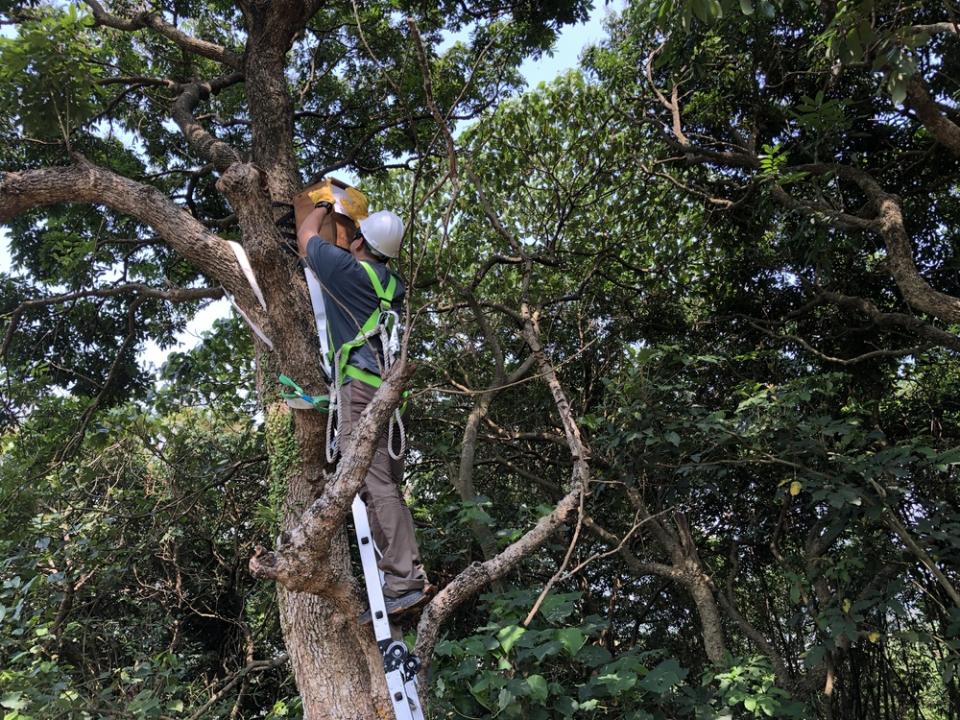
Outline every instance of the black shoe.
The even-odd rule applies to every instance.
[[[422,590],[412,590],[400,596],[396,597],[384,596],[385,606],[388,616],[398,615],[420,606],[426,602],[429,598]],[[358,621],[361,625],[372,623],[372,616],[369,609],[359,616]]]

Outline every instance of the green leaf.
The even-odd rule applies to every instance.
[[[553,623],[558,623],[564,620],[572,614],[576,608],[576,601],[580,599],[581,593],[572,593],[554,594],[550,593],[544,600],[541,606],[540,611],[544,618]]]
[[[541,703],[545,701],[549,693],[547,683],[544,677],[538,674],[534,674],[526,678],[527,687],[529,687],[530,697],[536,701]]]
[[[603,646],[590,644],[583,647],[577,655],[576,660],[581,663],[590,668],[595,668],[610,662],[612,658],[610,652]]]
[[[740,0],[740,4],[741,10],[745,15],[752,15],[754,12],[754,8],[752,0]]]
[[[679,684],[689,672],[680,666],[676,659],[670,658],[662,662],[649,672],[639,683],[640,687],[657,694],[663,694],[670,690],[673,686]]]
[[[814,668],[820,664],[826,652],[826,647],[821,644],[810,649],[804,656],[804,665],[808,668]]]
[[[638,676],[634,672],[623,669],[618,669],[617,671],[604,674],[596,678],[597,682],[606,692],[609,696],[616,696],[632,688],[637,684]]]
[[[13,710],[20,710],[26,708],[29,704],[29,700],[24,698],[23,693],[18,691],[8,692],[0,698],[0,706]]]
[[[586,641],[586,636],[583,632],[576,628],[565,628],[557,631],[556,636],[557,639],[571,657],[576,655]]]
[[[897,105],[902,105],[906,97],[906,82],[891,79],[888,85],[892,101]]]
[[[497,639],[505,652],[509,653],[514,644],[524,635],[526,629],[520,626],[515,625],[511,625],[501,629],[497,634]]]
[[[935,464],[939,470],[945,470],[950,466],[960,464],[960,448],[954,448],[938,455],[934,461]]]

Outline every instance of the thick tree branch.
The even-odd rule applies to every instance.
[[[916,309],[952,323],[960,322],[960,299],[935,290],[920,274],[914,261],[912,245],[904,224],[900,197],[885,191],[869,173],[851,166],[820,163],[791,166],[788,171],[805,172],[818,175],[833,174],[857,184],[871,202],[877,215],[877,230],[885,243],[888,257],[887,265],[906,302]]]
[[[906,102],[916,113],[917,117],[934,138],[956,156],[960,156],[960,128],[943,113],[941,107],[929,94],[925,84],[920,76],[916,76],[907,81],[906,92]]]
[[[822,290],[819,295],[825,300],[845,310],[859,314],[868,318],[881,327],[902,329],[910,331],[924,338],[937,345],[955,350],[960,350],[960,337],[926,323],[914,316],[903,313],[890,313],[881,311],[872,301],[859,297],[845,295],[830,291]]]
[[[151,228],[185,259],[237,297],[242,307],[260,320],[256,301],[230,247],[219,237],[211,233],[198,221],[154,187],[128,179],[77,156],[77,161],[74,165],[0,174],[0,223],[35,208],[65,202],[75,202],[105,205],[116,211],[133,217]]]
[[[958,28],[955,22],[949,21],[943,21],[937,23],[913,26],[909,29],[916,33],[924,33],[932,35],[941,34],[949,34],[958,35]]]
[[[820,218],[827,218],[831,224],[840,229],[852,231],[878,231],[880,225],[876,219],[867,219],[839,211],[825,204],[799,200],[787,193],[779,183],[772,183],[771,188],[771,194],[781,205],[788,209],[809,217]]]
[[[718,590],[717,595],[719,604],[730,618],[734,621],[741,630],[771,661],[778,683],[781,687],[790,688],[794,683],[794,678],[782,656],[768,639],[751,623],[740,613],[735,600],[734,584],[739,570],[738,549],[735,543],[731,546],[730,559],[731,568],[728,575],[725,590]]]
[[[824,213],[838,228],[876,231],[884,241],[888,257],[887,266],[906,302],[915,309],[951,323],[960,323],[960,299],[936,290],[921,276],[914,260],[912,244],[905,227],[900,197],[884,190],[874,177],[865,171],[852,166],[828,163],[810,163],[787,167],[784,172],[808,173],[817,176],[834,175],[856,184],[867,197],[876,215],[870,220],[794,200],[779,186],[774,184],[773,197],[787,208],[810,213]],[[666,141],[682,154],[686,161],[700,163],[716,163],[732,167],[755,170],[759,168],[759,158],[752,154],[713,151],[693,146],[685,146],[666,135]]]
[[[217,139],[197,121],[192,112],[201,100],[229,86],[243,81],[244,77],[242,73],[234,73],[208,82],[195,82],[180,86],[181,92],[172,107],[172,117],[187,140],[203,157],[211,160],[219,172],[224,172],[233,164],[241,161],[241,155],[229,144]]]
[[[649,84],[654,93],[662,105],[671,112],[672,124],[672,131],[677,141],[680,145],[685,147],[689,145],[689,141],[683,132],[679,107],[678,86],[674,83],[671,95],[671,101],[668,101],[663,94],[657,87],[652,74],[652,65],[656,55],[662,50],[666,43],[663,43],[649,55],[645,64],[645,73]]]
[[[84,0],[92,12],[97,25],[109,27],[124,31],[134,31],[148,28],[165,37],[187,52],[205,57],[222,63],[239,71],[242,66],[242,58],[232,51],[217,44],[190,36],[166,21],[155,12],[147,10],[139,12],[130,19],[110,14],[98,0]]]

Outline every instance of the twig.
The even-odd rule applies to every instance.
[[[545,599],[556,582],[561,578],[568,564],[579,539],[584,519],[584,509],[586,494],[585,488],[580,490],[579,498],[578,515],[572,538],[560,567],[557,571],[548,581],[528,613],[522,624],[525,628],[529,626]]]
[[[263,660],[250,662],[238,671],[198,710],[187,720],[198,720],[215,704],[224,698],[233,687],[249,673],[266,671],[284,665],[289,659],[288,653],[283,653],[270,660]]]

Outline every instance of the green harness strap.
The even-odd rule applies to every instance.
[[[380,304],[367,319],[354,339],[343,344],[339,350],[339,362],[338,370],[340,374],[359,380],[377,389],[382,383],[382,379],[378,375],[349,364],[349,357],[353,350],[364,345],[380,323],[382,313],[389,311],[396,292],[397,280],[395,275],[389,273],[390,277],[386,289],[382,284],[373,267],[366,261],[358,262],[367,273]],[[388,352],[388,348],[383,348],[384,353]]]
[[[339,351],[338,375],[351,377],[375,388],[379,388],[383,379],[378,375],[349,364],[349,357],[353,350],[364,345],[380,324],[381,315],[390,310],[396,292],[397,280],[395,275],[389,273],[390,277],[386,288],[384,288],[376,272],[367,261],[358,262],[367,273],[380,304],[368,318],[354,339],[343,344]],[[329,396],[310,396],[291,379],[283,374],[279,376],[280,383],[291,388],[293,392],[280,392],[281,397],[289,402],[295,403],[300,401],[322,412],[328,412]],[[329,324],[326,330],[329,338],[330,356],[331,363],[336,361]],[[392,317],[387,320],[392,324],[396,320]],[[389,350],[384,348],[385,354]]]
[[[280,384],[291,388],[293,392],[280,391],[280,397],[286,401],[293,407],[300,409],[309,409],[310,407],[324,413],[328,412],[329,399],[328,395],[314,396],[308,394],[294,381],[282,373],[279,377]]]

